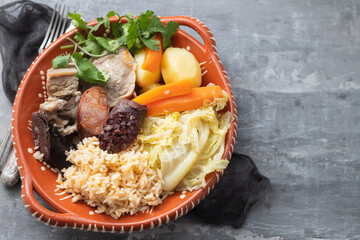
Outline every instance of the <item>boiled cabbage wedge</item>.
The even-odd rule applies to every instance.
[[[164,182],[163,191],[182,190],[196,190],[206,185],[205,176],[214,171],[220,171],[226,168],[228,161],[222,158],[224,147],[225,137],[230,125],[230,112],[221,115],[216,112],[226,105],[227,98],[219,99],[213,103],[198,109],[181,113],[176,112],[165,116],[147,117],[143,123],[142,132],[139,136],[140,141],[144,144],[145,150],[150,152],[150,166],[154,168],[160,168]]]

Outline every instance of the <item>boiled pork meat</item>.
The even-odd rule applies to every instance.
[[[114,107],[119,100],[129,98],[133,95],[135,87],[136,75],[135,70],[136,72],[137,63],[131,54],[126,47],[121,47],[117,53],[107,55],[99,58],[93,61],[93,63],[97,68],[97,69],[106,71],[110,76],[107,83],[101,85],[106,91],[109,98],[109,106]]]

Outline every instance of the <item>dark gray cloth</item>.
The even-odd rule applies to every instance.
[[[3,87],[6,95],[11,102],[13,101],[20,82],[27,69],[38,54],[37,51],[44,37],[47,28],[50,21],[53,9],[47,6],[28,1],[19,1],[0,7],[0,48],[3,61],[3,68],[2,77]],[[241,227],[245,220],[247,214],[251,207],[259,198],[262,192],[270,183],[268,179],[260,174],[252,159],[248,156],[234,153],[228,167],[220,181],[209,195],[191,212],[190,217],[194,215],[209,223],[230,225],[236,227]]]
[[[18,1],[0,7],[0,50],[3,62],[2,81],[4,91],[9,101],[13,102],[19,85],[26,71],[38,54],[38,50],[44,37],[50,21],[53,9],[47,6],[29,1]]]
[[[195,215],[199,217],[204,221],[215,224],[230,225],[234,227],[241,227],[244,223],[247,214],[252,206],[261,196],[261,192],[267,188],[270,183],[269,179],[264,176],[260,173],[253,160],[249,156],[241,154],[233,153],[231,160],[219,182],[206,198],[192,211]]]

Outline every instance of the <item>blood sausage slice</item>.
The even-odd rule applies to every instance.
[[[134,141],[141,130],[141,126],[143,122],[147,112],[147,106],[141,105],[135,102],[130,100],[125,100],[123,99],[118,102],[110,113],[109,117],[104,125],[99,137],[100,145],[101,149],[106,150],[111,153],[117,153],[129,147]]]

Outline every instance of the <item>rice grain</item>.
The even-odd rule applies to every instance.
[[[89,205],[96,208],[95,213],[105,213],[112,216],[116,219],[123,215],[128,213],[132,215],[140,211],[144,211],[151,207],[161,204],[163,199],[162,190],[163,182],[160,171],[155,170],[150,167],[148,162],[149,158],[149,154],[136,142],[126,150],[116,154],[110,154],[100,149],[99,145],[99,141],[96,137],[84,138],[78,145],[78,150],[70,150],[67,160],[74,164],[64,171],[63,178],[58,180],[58,188],[72,194],[72,202],[83,200]]]

